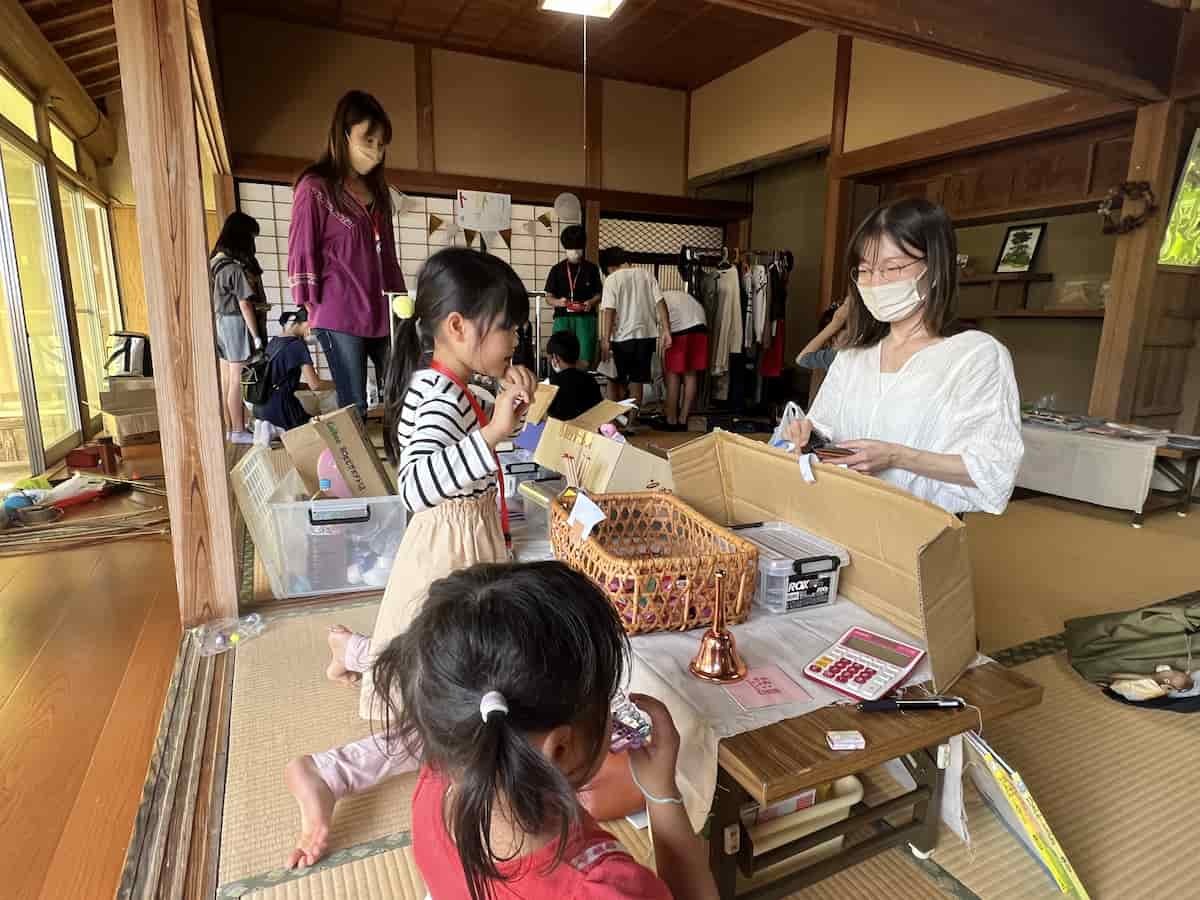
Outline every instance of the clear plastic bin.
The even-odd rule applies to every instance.
[[[849,554],[844,548],[784,522],[775,521],[737,529],[739,535],[759,547],[759,576],[755,603],[775,613],[784,613],[832,603],[836,597],[840,569],[850,563]]]
[[[276,565],[270,573],[276,596],[301,597],[381,589],[385,586],[405,529],[407,517],[402,498],[398,496],[310,501],[293,499],[304,492],[297,473],[293,469],[281,482],[267,505],[277,550]]]

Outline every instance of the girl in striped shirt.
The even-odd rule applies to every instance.
[[[517,345],[517,327],[529,318],[528,292],[512,268],[495,257],[453,247],[430,257],[421,273],[415,303],[394,313],[399,316],[384,392],[385,439],[389,457],[399,468],[399,492],[411,514],[370,639],[336,625],[330,632],[329,679],[360,685],[360,716],[380,721],[387,700],[376,698],[371,673],[371,662],[410,625],[433,581],[478,563],[507,562],[507,510],[497,486],[499,467],[495,447],[518,431],[537,384],[531,371],[510,364]],[[374,735],[342,747],[296,758],[285,769],[285,779],[301,810],[301,836],[287,863],[289,867],[313,865],[325,853],[334,806],[340,797],[366,790],[386,778],[415,769],[417,762],[388,735]],[[467,384],[476,373],[500,378],[503,386],[493,408],[485,410]]]

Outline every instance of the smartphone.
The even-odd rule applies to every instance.
[[[612,706],[612,731],[610,745],[610,752],[617,753],[640,748],[648,742],[651,730],[650,720],[623,692],[619,692],[614,699]]]
[[[812,450],[819,459],[824,462],[836,460],[854,455],[855,451],[847,448],[840,447],[832,445],[818,447]]]

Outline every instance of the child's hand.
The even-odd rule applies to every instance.
[[[651,719],[651,734],[649,743],[638,749],[629,751],[630,764],[644,790],[658,798],[675,798],[679,796],[675,777],[680,740],[679,735],[670,713],[664,704],[652,697],[640,694],[631,694],[630,699]]]
[[[531,401],[536,391],[537,383],[536,378],[530,370],[523,366],[510,366],[506,371],[503,381],[507,385],[525,393],[527,397],[527,402]]]
[[[493,448],[503,441],[510,439],[516,430],[526,409],[531,402],[536,390],[536,382],[530,371],[520,366],[508,368],[501,391],[496,401],[489,424],[482,429],[485,441]]]

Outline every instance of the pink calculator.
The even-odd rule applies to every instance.
[[[861,700],[877,700],[902,685],[925,653],[923,649],[883,636],[859,627],[852,627],[841,638],[806,666],[803,672],[807,677]]]

